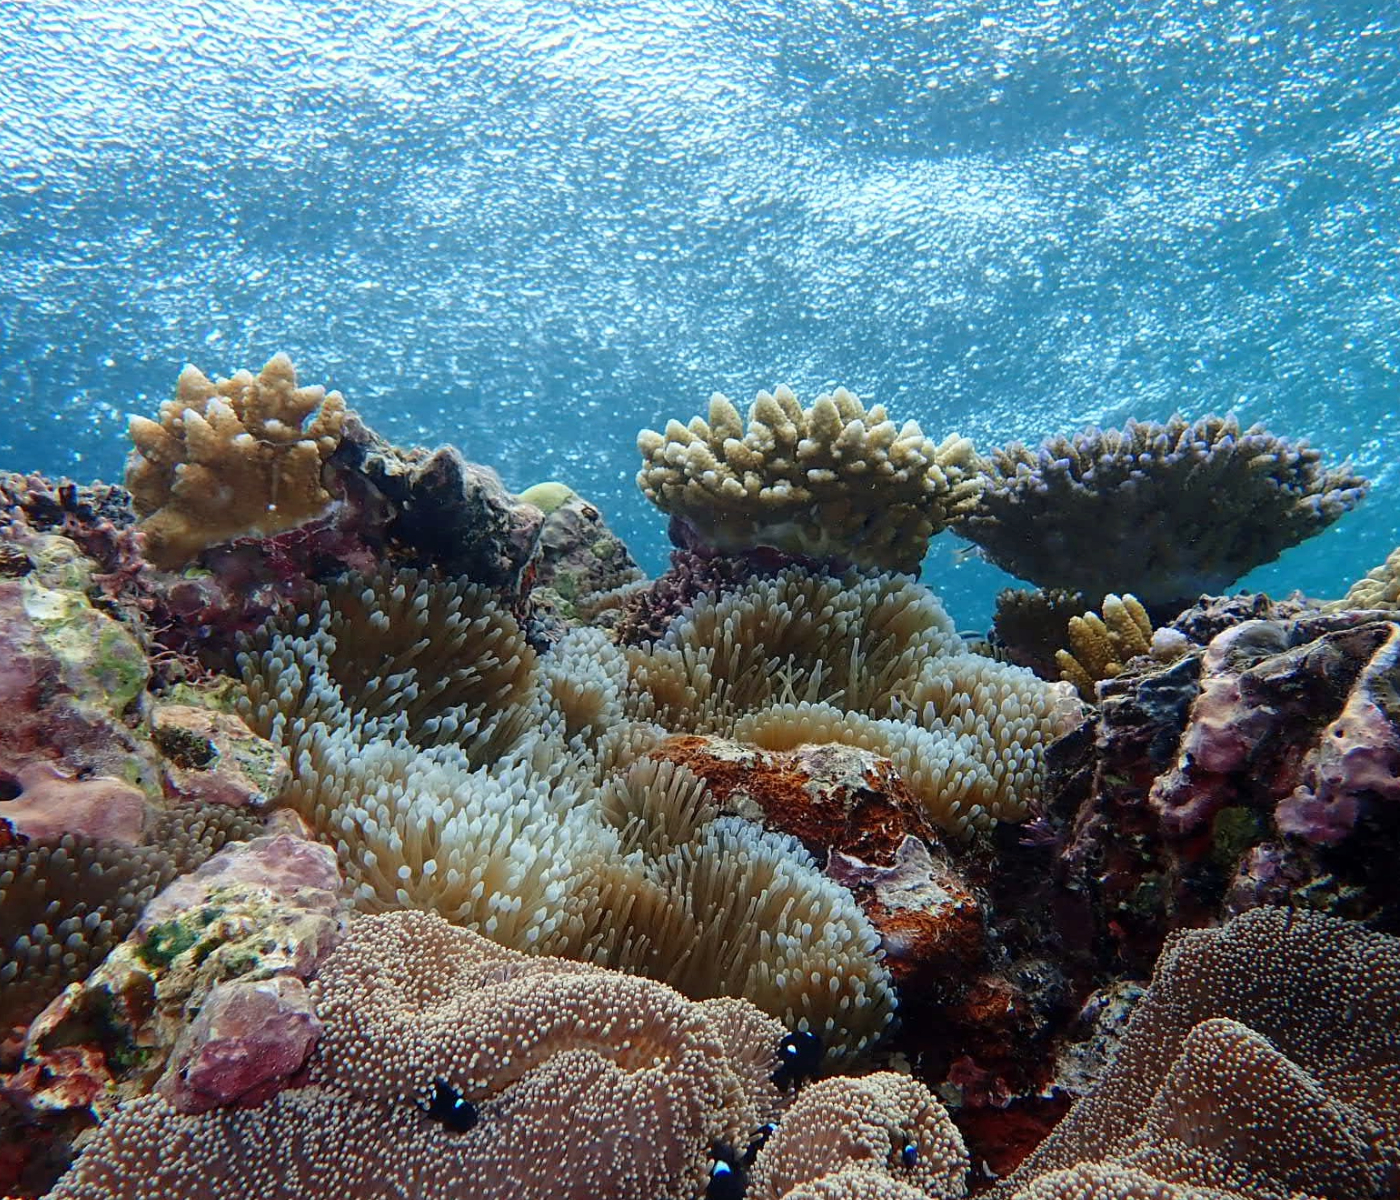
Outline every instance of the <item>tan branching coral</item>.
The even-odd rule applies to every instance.
[[[1384,562],[1353,583],[1341,600],[1333,602],[1330,607],[1337,609],[1400,609],[1400,547],[1389,554]]]
[[[1034,1154],[994,1193],[997,1197],[1039,1200],[1067,1196],[1227,1196],[1274,1200],[1304,1195],[1340,1200],[1371,1200],[1400,1177],[1400,1050],[1394,1037],[1400,1005],[1400,941],[1345,921],[1313,913],[1264,908],[1247,912],[1223,928],[1178,933],[1162,952],[1149,992],[1134,1014],[1124,1042],[1096,1091],[1079,1103]],[[1101,1180],[1102,1191],[1089,1191],[1086,1163]]]
[[[991,562],[1040,586],[1082,590],[1092,601],[1111,591],[1129,590],[1147,604],[1166,604],[1220,592],[1255,566],[1272,561],[1285,549],[1317,533],[1359,503],[1370,485],[1347,467],[1323,468],[1318,450],[1271,434],[1259,424],[1243,430],[1234,416],[1207,416],[1193,423],[1177,415],[1164,423],[1131,421],[1121,430],[1088,429],[1071,437],[1050,438],[1033,450],[1015,442],[986,459],[984,486],[974,506],[954,521],[958,532],[978,544]]]
[[[484,1200],[551,1200],[563,1196],[610,1196],[622,1200],[689,1200],[703,1192],[714,1143],[734,1143],[779,1114],[782,1096],[770,1081],[783,1028],[744,1005],[689,1002],[662,984],[574,963],[517,954],[425,913],[400,913],[360,920],[324,965],[314,991],[324,1031],[310,1062],[308,1086],[282,1092],[261,1107],[184,1116],[153,1095],[126,1105],[99,1130],[77,1164],[52,1193],[54,1200],[172,1200],[197,1195],[210,1200],[302,1200],[399,1195],[441,1200],[466,1194]]]
[[[858,397],[841,387],[804,409],[787,387],[759,393],[750,411],[747,428],[733,404],[721,394],[711,397],[708,420],[669,421],[663,434],[643,429],[637,443],[645,461],[637,482],[646,497],[684,526],[684,537],[726,552],[767,546],[814,559],[831,558],[880,570],[916,571],[931,536],[974,502],[979,485],[979,460],[970,441],[953,435],[937,445],[912,421],[896,427],[879,404],[867,410]]]
[[[322,513],[333,498],[322,483],[322,465],[340,442],[346,411],[342,394],[319,387],[298,387],[290,358],[279,352],[255,376],[245,369],[215,384],[191,365],[180,374],[174,399],[161,403],[158,421],[133,415],[129,428],[135,447],[127,466],[126,483],[142,521],[146,556],[158,566],[178,569],[211,545],[248,534],[267,535],[291,529]]]
[[[871,1175],[915,1190],[913,1194],[954,1200],[966,1194],[965,1177],[970,1165],[961,1137],[945,1109],[925,1086],[908,1077],[886,1071],[857,1078],[835,1077],[805,1087],[782,1122],[758,1154],[749,1179],[748,1200],[778,1200],[791,1194],[899,1197],[901,1190],[873,1190]],[[810,1187],[818,1181],[845,1174],[847,1179],[828,1185],[831,1190]]]
[[[1062,679],[1072,684],[1084,699],[1094,701],[1096,684],[1101,680],[1115,677],[1121,673],[1126,662],[1135,656],[1149,654],[1152,648],[1153,626],[1145,608],[1132,594],[1126,592],[1122,597],[1109,593],[1102,602],[1101,613],[1089,612],[1068,620],[1069,650],[1061,649],[1054,654]]]

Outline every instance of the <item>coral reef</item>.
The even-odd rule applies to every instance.
[[[141,522],[146,557],[157,566],[176,569],[211,545],[249,534],[267,535],[287,531],[323,513],[334,497],[323,485],[321,468],[340,442],[346,414],[343,396],[320,387],[297,387],[295,370],[286,354],[276,354],[257,376],[244,370],[214,384],[192,365],[181,371],[174,398],[161,404],[158,421],[133,416],[129,428],[135,447],[125,480]]]
[[[1033,450],[1017,442],[993,453],[983,466],[984,485],[973,507],[953,518],[956,531],[976,543],[991,562],[1042,587],[1080,590],[1094,604],[1107,593],[1130,591],[1149,607],[1193,601],[1199,594],[1221,591],[1243,575],[1324,528],[1360,502],[1369,484],[1346,467],[1323,468],[1320,453],[1303,443],[1274,436],[1258,425],[1243,430],[1233,416],[1208,416],[1192,423],[1175,415],[1165,423],[1130,421],[1121,431],[1090,428],[1070,438],[1054,436]]]
[[[1143,1197],[1189,1195],[1275,1200],[1304,1195],[1340,1200],[1370,1200],[1388,1193],[1400,1177],[1400,1061],[1395,1042],[1395,1017],[1400,1008],[1400,942],[1346,921],[1268,907],[1240,916],[1222,929],[1178,933],[1163,951],[1146,998],[1137,1007],[1123,1044],[1095,1092],[1077,1105],[1045,1143],[992,1194],[998,1199],[1042,1200],[1069,1195]]]
[[[979,460],[969,440],[950,435],[941,445],[924,436],[916,421],[897,428],[879,404],[867,410],[856,395],[840,388],[804,409],[787,387],[757,394],[746,425],[731,402],[717,393],[710,401],[709,420],[669,421],[663,434],[643,429],[637,443],[645,461],[637,482],[646,497],[671,516],[671,540],[683,547],[731,552],[770,548],[811,560],[831,559],[878,570],[917,571],[930,537],[973,503],[979,484]]]
[[[1385,562],[1374,568],[1350,587],[1342,599],[1331,603],[1329,607],[1340,610],[1359,609],[1400,609],[1400,547],[1388,554]]]
[[[324,964],[311,992],[321,1029],[304,1083],[260,1105],[185,1116],[158,1095],[132,1101],[101,1127],[71,1172],[49,1193],[56,1200],[186,1197],[333,1197],[405,1193],[428,1198],[470,1194],[525,1200],[571,1194],[687,1200],[704,1190],[715,1144],[735,1144],[778,1115],[785,1097],[772,1082],[782,1028],[740,1002],[689,1002],[664,985],[580,964],[514,953],[428,914],[400,913],[360,920]]]
[[[1153,630],[1150,618],[1137,598],[1128,593],[1120,597],[1111,593],[1101,603],[1101,614],[1092,611],[1070,618],[1067,625],[1068,650],[1058,650],[1054,656],[1061,678],[1072,684],[1084,700],[1094,701],[1098,681],[1115,677],[1122,672],[1124,663],[1133,657],[1151,653]]]
[[[720,396],[705,420],[642,436],[642,486],[672,518],[672,569],[647,584],[596,508],[559,482],[516,494],[454,448],[397,450],[319,389],[300,389],[282,356],[217,386],[188,370],[158,423],[135,421],[132,472],[144,533],[123,490],[0,474],[0,1012],[0,1192],[54,1197],[600,1195],[721,1200],[954,1198],[998,1178],[1000,1196],[1292,1200],[1389,1195],[1400,1178],[1400,1070],[1393,1043],[1400,956],[1379,930],[1400,930],[1394,848],[1400,833],[1400,640],[1387,564],[1335,603],[1243,596],[1179,602],[1334,520],[1366,487],[1310,450],[1218,418],[1081,435],[982,462],[963,438],[937,445],[841,390],[804,410],[786,389],[759,397],[747,422]],[[916,566],[932,533],[951,522],[1084,593],[1004,594],[989,646],[965,641],[925,587],[879,568]],[[228,512],[194,492],[200,480],[239,491]]]
[[[1047,809],[1065,823],[1061,873],[1089,893],[1107,920],[1102,931],[1131,962],[1148,965],[1167,929],[1203,923],[1262,904],[1293,904],[1366,919],[1389,929],[1400,929],[1400,893],[1388,862],[1400,822],[1400,737],[1395,696],[1400,628],[1381,611],[1304,612],[1228,623],[1205,612],[1184,615],[1178,628],[1213,634],[1205,647],[1194,646],[1169,666],[1147,658],[1099,688],[1100,709],[1086,735],[1055,747]],[[1237,604],[1235,619],[1268,606]]]

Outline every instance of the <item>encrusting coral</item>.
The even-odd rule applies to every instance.
[[[996,452],[984,464],[984,485],[973,507],[953,520],[957,532],[975,542],[991,562],[1040,586],[1082,590],[1092,602],[1107,593],[1130,591],[1148,606],[1190,601],[1200,594],[1221,591],[1256,566],[1272,561],[1285,549],[1321,531],[1360,501],[1370,485],[1346,466],[1324,469],[1319,452],[1303,443],[1274,436],[1258,425],[1243,430],[1234,417],[1207,416],[1193,423],[1175,415],[1165,423],[1131,421],[1120,431],[1091,428],[1073,436],[1049,438],[1034,450],[1015,442]]]
[[[1128,592],[1121,597],[1110,593],[1101,603],[1101,613],[1090,612],[1070,618],[1067,629],[1070,650],[1059,649],[1054,656],[1062,678],[1074,686],[1082,698],[1091,701],[1095,698],[1095,687],[1100,680],[1116,677],[1130,658],[1151,652],[1153,629],[1149,616],[1139,601]]]
[[[1263,1200],[1289,1200],[1302,1194],[1337,1200],[1376,1200],[1400,1179],[1400,1052],[1395,1035],[1400,1003],[1400,941],[1341,920],[1306,912],[1266,907],[1244,914],[1222,928],[1177,933],[1162,952],[1149,991],[1134,1013],[1125,1039],[1096,1091],[1080,1102],[1035,1153],[992,1194],[999,1200],[1038,1200],[1077,1195],[1140,1198],[1205,1195]]]
[[[970,440],[952,435],[939,445],[925,436],[915,421],[896,427],[879,404],[867,410],[858,397],[841,387],[804,409],[787,387],[757,394],[746,427],[733,403],[720,394],[711,397],[708,421],[696,416],[687,426],[671,419],[663,433],[643,429],[637,443],[645,461],[637,482],[646,497],[672,517],[672,538],[678,545],[732,552],[768,547],[807,559],[832,559],[878,570],[915,571],[931,538],[974,501],[979,485],[979,460]]]
[[[433,1200],[463,1195],[524,1200],[607,1195],[623,1200],[687,1200],[703,1193],[715,1144],[746,1144],[756,1129],[779,1116],[785,1095],[772,1081],[784,1028],[741,1001],[690,1002],[662,984],[577,963],[514,953],[430,914],[407,912],[361,919],[324,964],[312,990],[322,1031],[304,1082],[260,1105],[186,1116],[156,1094],[128,1103],[97,1132],[75,1166],[50,1194],[54,1200],[163,1200],[198,1195],[216,1200],[408,1195]]]
[[[181,371],[174,398],[161,404],[157,421],[133,415],[129,429],[135,445],[125,476],[145,537],[145,555],[155,565],[173,569],[187,564],[208,547],[247,534],[266,535],[289,530],[321,514],[333,498],[322,484],[322,465],[339,444],[347,411],[342,394],[319,387],[298,387],[290,358],[279,352],[255,376],[245,369],[215,384],[192,365]]]

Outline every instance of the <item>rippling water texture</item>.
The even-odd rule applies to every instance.
[[[287,348],[306,380],[338,386],[374,426],[404,442],[456,441],[516,487],[558,476],[598,502],[651,570],[664,562],[664,525],[633,488],[635,429],[699,411],[715,388],[746,404],[757,388],[787,380],[805,397],[842,382],[941,436],[957,429],[984,446],[1098,423],[1227,409],[1351,456],[1381,484],[1362,510],[1249,582],[1332,593],[1400,541],[1396,382],[1400,350],[1400,8],[1388,3],[995,3],[494,3],[490,4],[8,1],[0,35],[0,465],[112,479],[122,470],[125,413],[153,411],[186,360],[223,375]],[[982,563],[959,564],[945,535],[925,566],[963,625],[985,621],[1001,574]]]

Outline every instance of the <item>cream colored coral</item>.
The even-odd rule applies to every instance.
[[[406,574],[337,586],[291,631],[264,630],[240,660],[247,690],[239,707],[248,721],[286,748],[295,776],[284,797],[338,853],[360,909],[371,912],[408,908],[437,912],[506,946],[572,957],[649,974],[698,997],[740,993],[791,1024],[822,1032],[833,1058],[860,1049],[883,1031],[894,1006],[889,976],[879,961],[877,936],[850,893],[832,884],[796,841],[740,822],[722,823],[693,775],[641,759],[666,730],[626,715],[627,662],[596,630],[575,631],[538,660],[509,614],[482,589]]]
[[[1109,593],[1101,604],[1102,616],[1093,612],[1070,618],[1068,624],[1069,650],[1057,650],[1055,658],[1063,680],[1072,684],[1083,698],[1090,701],[1095,699],[1097,682],[1116,677],[1130,658],[1152,652],[1153,627],[1144,607],[1133,595],[1125,593],[1122,597]]]
[[[1381,609],[1400,608],[1400,547],[1388,554],[1385,561],[1351,585],[1343,599],[1332,602],[1328,607],[1339,609],[1377,608]]]
[[[882,570],[916,571],[931,536],[974,503],[980,486],[980,462],[970,441],[953,435],[936,445],[913,420],[896,427],[879,404],[867,410],[858,397],[843,388],[821,396],[805,410],[786,386],[772,392],[760,391],[750,411],[747,428],[731,401],[717,393],[710,401],[709,420],[669,421],[663,434],[643,429],[637,443],[645,461],[637,483],[646,496],[710,547],[730,551],[765,546],[812,558],[832,558]]]
[[[183,1116],[152,1095],[117,1110],[52,1194],[58,1200],[245,1200],[340,1200],[347,1197],[413,1196],[426,1200],[554,1200],[566,1196],[607,1196],[622,1200],[688,1200],[702,1193],[714,1142],[736,1142],[779,1113],[782,1097],[770,1080],[783,1027],[753,1011],[690,1002],[659,983],[573,963],[514,954],[428,914],[402,913],[360,920],[323,966],[313,989],[324,1032],[311,1060],[307,1085],[281,1093],[260,1107]],[[475,1107],[479,1120],[469,1129],[450,1129],[425,1111],[439,1083]]]
[[[342,394],[319,387],[298,387],[290,358],[279,352],[255,376],[245,369],[215,384],[191,365],[180,374],[174,399],[161,403],[158,421],[132,415],[129,430],[136,448],[129,459],[125,481],[141,520],[147,558],[158,566],[177,569],[209,546],[243,535],[268,535],[291,529],[322,513],[333,498],[322,484],[322,465],[340,442],[346,411]]]
[[[946,1111],[926,1087],[909,1077],[889,1072],[881,1072],[858,1078],[831,1077],[805,1087],[755,1159],[746,1195],[751,1200],[776,1200],[825,1178],[847,1172],[879,1176],[915,1189],[916,1194],[953,1200],[966,1194],[965,1177],[970,1165],[961,1137]],[[870,1191],[868,1178],[846,1180],[834,1194],[838,1195],[895,1197],[900,1191]],[[829,1195],[825,1189],[798,1191],[800,1195]]]

